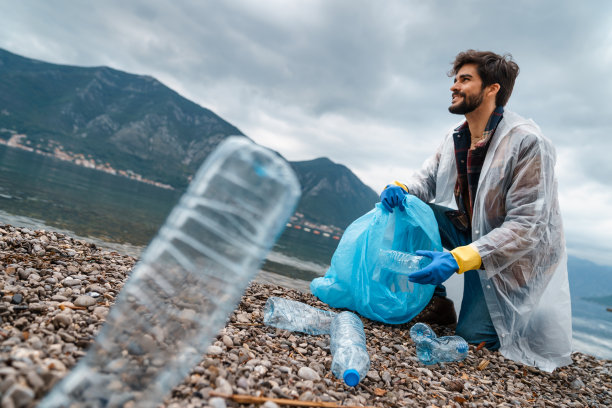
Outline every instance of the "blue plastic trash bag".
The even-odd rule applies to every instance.
[[[392,214],[384,210],[381,204],[377,203],[374,209],[356,220],[346,229],[332,258],[330,267],[324,277],[314,279],[310,285],[311,293],[332,307],[352,310],[369,319],[391,324],[406,323],[423,310],[430,300],[434,290],[434,285],[411,284],[399,290],[388,283],[392,279],[382,273],[377,261],[381,250],[396,250],[410,253],[420,249],[441,251],[442,247],[436,220],[431,209],[417,197],[407,194],[403,201],[405,212],[396,208]]]

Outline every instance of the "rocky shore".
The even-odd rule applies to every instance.
[[[389,326],[364,319],[371,368],[366,378],[355,388],[347,387],[330,373],[331,357],[328,338],[279,330],[263,325],[263,305],[269,296],[287,297],[325,309],[330,309],[309,294],[273,285],[252,282],[239,306],[197,367],[167,398],[163,407],[275,407],[301,403],[305,406],[374,406],[378,407],[433,406],[469,407],[484,406],[599,407],[612,406],[612,361],[599,359],[580,353],[573,353],[574,364],[549,374],[506,360],[498,353],[471,346],[468,358],[462,362],[424,367],[417,361],[414,346],[408,335],[409,325]],[[75,365],[95,336],[136,260],[54,232],[35,231],[0,224],[0,406],[5,407],[32,407]],[[451,334],[448,328],[434,327],[438,335]],[[124,406],[134,406],[129,400]]]

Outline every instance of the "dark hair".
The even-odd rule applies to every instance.
[[[519,67],[512,59],[512,54],[499,55],[489,51],[479,51],[471,49],[460,53],[456,56],[452,69],[448,75],[454,77],[463,65],[470,64],[475,64],[479,75],[483,83],[482,88],[497,83],[501,86],[496,96],[496,106],[505,106],[512,92],[515,80],[519,72]]]

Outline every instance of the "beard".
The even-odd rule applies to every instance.
[[[464,115],[470,113],[479,107],[483,101],[484,97],[484,90],[477,95],[473,96],[467,96],[463,93],[456,93],[463,98],[462,102],[458,105],[455,106],[451,105],[448,109],[450,113]]]

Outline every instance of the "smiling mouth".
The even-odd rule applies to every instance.
[[[458,98],[462,96],[463,95],[456,93],[458,94],[453,94],[452,97],[452,102],[454,102],[456,98]]]

